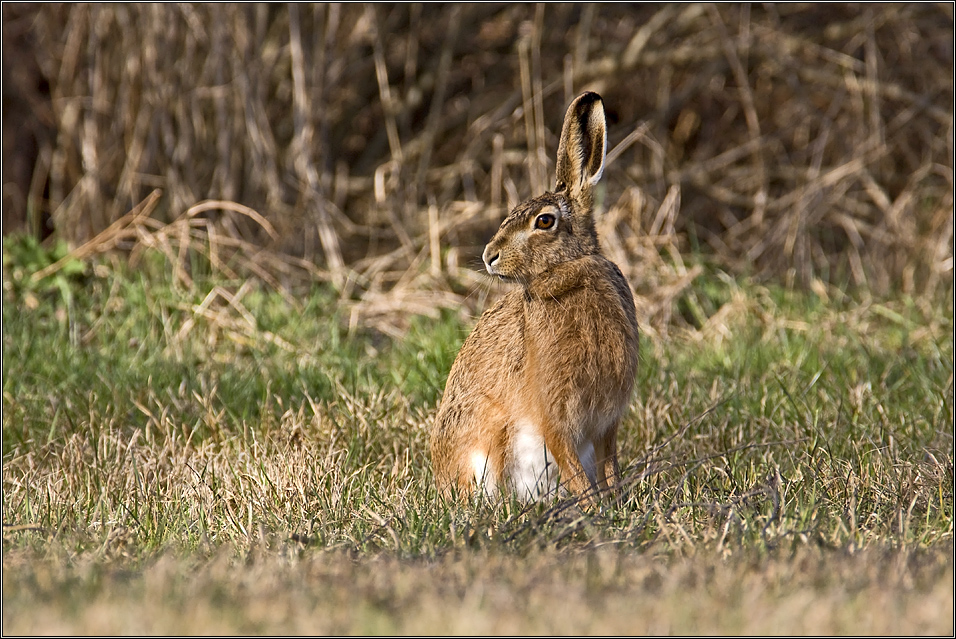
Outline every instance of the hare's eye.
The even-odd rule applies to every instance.
[[[555,222],[555,216],[549,213],[545,213],[538,216],[535,221],[535,228],[538,229],[545,230],[549,229],[553,227]]]

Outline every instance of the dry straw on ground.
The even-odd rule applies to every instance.
[[[700,247],[723,269],[805,286],[848,283],[879,292],[933,293],[952,283],[953,187],[953,10],[951,5],[417,5],[3,5],[4,88],[4,232],[18,229],[64,237],[83,250],[161,248],[188,282],[187,249],[198,250],[228,277],[254,275],[284,290],[310,280],[331,280],[352,307],[351,321],[400,333],[406,313],[472,304],[478,252],[510,205],[548,187],[563,106],[578,92],[590,88],[603,94],[611,117],[602,239],[637,291],[647,327],[668,326],[674,301],[698,274],[681,256]],[[149,208],[148,218],[125,214],[139,206]]]

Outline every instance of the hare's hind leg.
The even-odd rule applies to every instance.
[[[488,496],[493,495],[497,489],[497,472],[491,457],[487,452],[479,448],[474,448],[470,452],[466,463],[459,477],[459,485],[464,489],[478,490]]]
[[[566,437],[555,433],[554,429],[546,429],[544,439],[548,450],[551,454],[561,473],[561,480],[571,492],[577,495],[590,495],[596,487],[595,448],[588,441],[579,452]]]
[[[442,465],[448,476],[456,485],[460,495],[468,495],[478,491],[490,497],[500,491],[503,474],[507,467],[506,454],[507,444],[506,419],[502,410],[493,402],[479,402],[469,404],[457,412],[453,428],[448,429],[448,444],[444,447],[450,460]]]
[[[620,489],[620,471],[617,453],[617,423],[598,439],[596,448],[597,464],[597,476],[599,489],[608,490],[616,494]]]

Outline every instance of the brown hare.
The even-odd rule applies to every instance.
[[[592,190],[603,174],[606,151],[606,124],[602,98],[589,91],[576,98],[567,111],[558,148],[555,190],[521,203],[510,212],[484,250],[483,260],[489,274],[518,285],[483,315],[463,345],[451,369],[431,436],[431,454],[438,487],[445,493],[467,494],[476,488],[488,494],[512,490],[524,499],[535,499],[555,491],[559,484],[573,493],[590,498],[597,490],[612,487],[619,481],[617,434],[620,421],[630,402],[638,361],[638,327],[632,293],[619,268],[600,253],[592,208]]]

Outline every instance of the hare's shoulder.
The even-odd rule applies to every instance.
[[[625,312],[631,320],[636,322],[635,315],[634,298],[627,281],[620,269],[616,264],[602,255],[598,255],[596,260],[604,274],[601,278],[614,293],[620,301]]]
[[[593,309],[591,328],[609,334],[616,334],[627,344],[637,341],[638,328],[634,298],[626,279],[616,264],[602,256],[596,256],[597,270],[601,271],[586,288],[590,293],[587,304]]]
[[[530,291],[532,297],[544,300],[556,300],[568,294],[590,304],[599,304],[595,311],[609,305],[616,306],[618,302],[625,308],[625,312],[631,314],[634,305],[633,296],[625,278],[617,265],[600,254],[591,254],[559,264],[533,282]]]

